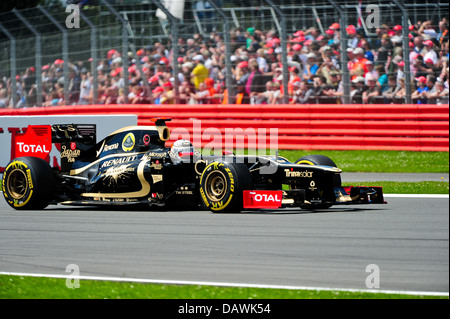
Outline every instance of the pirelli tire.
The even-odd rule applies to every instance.
[[[4,172],[2,182],[2,187],[3,195],[7,203],[13,208],[17,210],[39,210],[47,207],[56,189],[56,179],[54,173],[48,163],[40,158],[32,157],[20,157],[10,162],[7,166]]]
[[[333,167],[337,167],[334,161],[328,157],[323,155],[308,155],[298,159],[295,163],[297,164],[310,165],[314,166],[317,165],[329,166]],[[330,208],[333,204],[315,204],[313,205],[310,204],[306,205],[301,205],[301,209],[323,209]],[[333,179],[333,188],[339,188],[342,186],[341,177],[339,174],[336,174]]]
[[[203,170],[200,181],[200,196],[204,205],[213,213],[240,212],[243,207],[243,191],[247,189],[251,189],[252,178],[245,164],[239,164],[223,162],[214,162],[210,164]]]

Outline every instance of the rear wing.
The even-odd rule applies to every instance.
[[[58,124],[56,125],[29,125],[24,131],[24,133],[16,133],[13,138],[13,145],[11,151],[11,159],[24,156],[38,157],[50,162],[50,154],[53,144],[55,144],[56,149],[60,151],[61,167],[62,172],[70,170],[75,160],[88,150],[92,148],[96,143],[96,124]]]
[[[96,124],[57,124],[52,126],[52,143],[59,143],[80,142],[87,145],[96,145]]]

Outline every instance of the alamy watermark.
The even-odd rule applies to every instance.
[[[68,29],[79,29],[80,27],[80,10],[79,6],[74,4],[71,4],[66,6],[65,12],[70,14],[66,17],[66,19],[65,24]]]
[[[66,287],[70,289],[73,289],[80,288],[80,280],[79,278],[80,274],[80,270],[78,265],[74,264],[68,264],[66,268],[66,272],[71,274],[67,276],[66,281]]]
[[[367,288],[370,289],[379,289],[380,287],[380,269],[378,265],[374,264],[370,264],[366,266],[366,273],[370,273],[369,274],[366,278],[365,283]]]
[[[365,12],[369,14],[368,15],[365,20],[366,27],[369,29],[376,28],[380,28],[380,9],[378,5],[369,4],[371,5],[367,5]]]

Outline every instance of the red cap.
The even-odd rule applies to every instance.
[[[152,92],[153,93],[157,93],[162,92],[165,90],[160,86],[156,87]]]
[[[242,68],[246,68],[248,67],[248,63],[247,61],[244,61],[240,62],[237,66],[237,67]]]
[[[107,57],[110,58],[116,53],[116,50],[113,49],[109,51],[108,50]]]
[[[300,51],[302,48],[303,47],[299,44],[296,44],[291,48],[295,51]]]
[[[402,30],[402,26],[398,25],[397,25],[393,27],[393,30],[398,31]]]
[[[356,32],[356,27],[353,25],[349,25],[346,29],[347,33],[350,34],[355,34]]]
[[[420,78],[415,78],[416,81],[418,81],[422,83],[426,83],[426,78],[423,76],[418,77]]]
[[[340,29],[340,25],[338,23],[334,23],[328,28],[333,30]]]

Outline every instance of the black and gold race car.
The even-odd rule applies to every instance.
[[[233,154],[210,155],[206,156],[195,150],[190,141],[184,140],[176,141],[171,148],[164,147],[171,135],[166,123],[167,119],[155,119],[153,126],[142,126],[126,127],[113,133],[96,144],[95,125],[76,124],[45,126],[29,126],[23,138],[16,142],[20,156],[9,163],[4,171],[2,187],[4,198],[11,207],[19,210],[42,209],[51,204],[76,205],[124,205],[171,206],[186,209],[208,209],[214,212],[238,212],[243,210],[272,209],[295,207],[306,209],[317,209],[328,208],[334,205],[365,204],[385,204],[381,187],[342,187],[340,175],[341,171],[331,159],[321,155],[311,155],[300,158],[294,163],[278,156],[237,156]],[[48,150],[56,146],[60,151],[61,162],[58,168],[52,168],[48,162]]]

